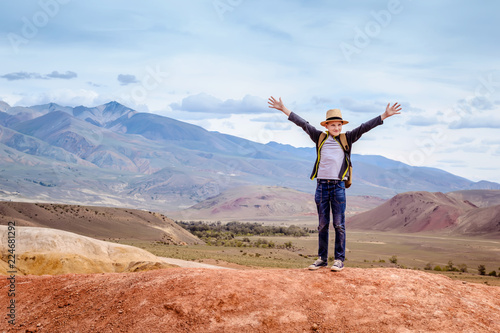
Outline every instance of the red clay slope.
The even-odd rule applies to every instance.
[[[137,273],[18,277],[16,281],[16,322],[11,331],[29,332],[280,332],[500,332],[500,288],[452,280],[444,276],[419,271],[396,269],[369,269],[347,268],[337,274],[325,269],[313,272],[305,270],[215,270],[175,268]],[[0,290],[0,304],[7,304],[7,280],[2,278]],[[10,327],[5,316],[0,324],[2,332]]]
[[[454,225],[460,215],[477,208],[476,206],[468,202],[456,199],[439,192],[434,193],[426,192],[408,192],[399,194],[380,206],[367,212],[361,213],[352,217],[347,220],[347,224],[349,228],[368,230],[392,231],[405,232],[416,232],[441,230]]]

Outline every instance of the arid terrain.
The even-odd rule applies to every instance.
[[[265,223],[273,220],[289,222],[295,220],[302,221],[309,220],[316,221],[316,205],[314,201],[314,194],[307,193],[288,188],[275,186],[240,186],[228,190],[181,211],[168,212],[167,216],[180,220],[213,220],[229,221],[233,220],[246,221],[261,221]],[[384,203],[385,199],[369,196],[348,196],[349,204],[345,215],[349,216],[372,209]]]
[[[398,194],[383,204],[369,211],[358,214],[349,218],[347,224],[349,228],[366,230],[392,231],[409,233],[422,232],[438,232],[465,235],[486,235],[491,238],[500,238],[500,205],[485,207],[480,208],[468,200],[462,200],[463,195],[457,199],[455,195],[449,195],[439,192],[434,193],[422,191]]]
[[[216,247],[212,249],[162,214],[139,210],[87,206],[4,202],[0,204],[0,224],[16,221],[16,252],[19,270],[14,283],[15,296],[8,296],[14,282],[5,277],[0,284],[0,305],[16,300],[15,324],[9,324],[6,311],[0,324],[0,332],[298,332],[496,332],[500,330],[500,287],[451,279],[443,275],[420,270],[399,268],[382,260],[397,255],[403,266],[430,263],[443,265],[452,258],[453,246],[463,247],[465,252],[457,264],[467,263],[473,272],[478,262],[472,253],[488,256],[487,271],[498,268],[490,252],[498,248],[496,240],[479,238],[452,238],[435,232],[452,225],[464,228],[463,235],[470,233],[470,228],[481,231],[497,219],[497,206],[478,208],[472,203],[437,193],[415,192],[398,195],[370,212],[375,228],[389,228],[394,233],[352,231],[349,241],[347,267],[338,274],[326,268],[314,272],[303,269],[256,269],[253,262],[280,261],[293,267],[306,267],[311,261],[313,237],[275,239],[278,244],[290,240],[294,245],[293,250],[251,248],[247,249]],[[102,241],[103,239],[146,246],[152,253],[140,249]],[[224,260],[233,252],[235,257],[248,258],[248,266]],[[2,246],[3,274],[7,274],[7,246]],[[386,268],[357,268],[358,263],[373,267],[382,261]],[[372,218],[380,215],[390,221],[381,225]],[[169,254],[187,262],[164,259]],[[234,269],[221,269],[207,264],[230,267]],[[480,218],[484,223],[474,223],[469,221]],[[265,208],[269,213],[278,206]],[[462,277],[471,279],[472,272]],[[205,258],[210,252],[218,255]]]
[[[0,201],[0,225],[6,225],[10,221],[15,221],[17,226],[47,227],[76,233],[82,235],[99,239],[139,239],[157,241],[173,244],[193,244],[201,241],[179,226],[166,216],[155,212],[133,209],[92,206],[68,205],[44,203],[4,202]]]
[[[173,268],[136,273],[17,277],[16,302],[16,323],[9,327],[5,318],[1,323],[2,331],[25,332],[275,332],[498,332],[500,328],[500,288],[452,280],[446,277],[417,271],[397,269],[369,269],[347,268],[338,274],[326,269],[312,272],[304,269],[292,270],[219,270]],[[7,302],[7,280],[2,278],[0,290],[0,305]]]

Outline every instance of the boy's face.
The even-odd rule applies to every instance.
[[[342,124],[343,125],[341,121],[332,121],[325,124],[325,128],[328,130],[329,134],[333,136],[338,136],[341,132],[342,128]]]

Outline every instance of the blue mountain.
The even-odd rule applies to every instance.
[[[200,127],[170,118],[148,113],[139,113],[115,101],[95,107],[67,107],[52,103],[30,107],[11,107],[3,103],[0,114],[0,161],[0,186],[5,189],[5,197],[12,197],[11,193],[27,198],[51,198],[55,201],[131,203],[136,206],[173,208],[191,205],[235,186],[248,185],[279,185],[311,193],[315,189],[314,183],[308,179],[315,156],[314,148],[298,148],[273,142],[262,144],[234,136],[208,131]],[[381,156],[367,155],[353,155],[354,182],[349,191],[349,195],[370,195],[387,198],[401,192],[412,191],[438,191],[445,192],[469,189],[500,189],[500,184],[485,181],[473,182],[436,168],[414,167]],[[50,188],[39,183],[56,185]]]

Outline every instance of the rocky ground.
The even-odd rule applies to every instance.
[[[15,283],[16,319],[15,325],[8,324],[6,314],[2,315],[1,332],[148,332],[496,332],[500,331],[500,288],[452,280],[446,277],[413,270],[393,269],[369,269],[347,268],[337,274],[325,268],[319,271],[266,269],[262,270],[222,270],[191,268],[171,268],[136,273],[74,274],[51,276],[18,276]],[[9,300],[8,295],[9,282],[4,278],[0,284],[0,303],[3,309]]]

